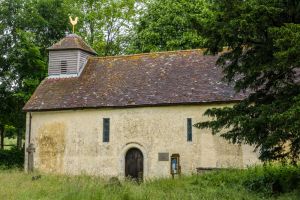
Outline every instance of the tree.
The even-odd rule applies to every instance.
[[[22,0],[25,2],[24,7],[21,18],[23,18],[23,27],[18,27],[24,31],[30,32],[35,34],[33,39],[36,45],[41,48],[41,52],[44,57],[48,59],[48,53],[45,49],[51,46],[66,35],[67,32],[70,32],[71,28],[69,21],[69,13],[73,8],[66,5],[64,0]]]
[[[214,23],[206,24],[206,28],[202,30],[207,39],[207,44],[210,52],[215,54],[219,52],[223,52],[218,61],[223,70],[225,75],[224,79],[229,83],[234,85],[237,92],[246,92],[249,97],[231,107],[209,109],[204,114],[213,117],[213,120],[194,124],[199,128],[211,128],[214,134],[220,133],[224,137],[234,143],[247,143],[255,146],[260,153],[260,157],[263,161],[276,160],[288,160],[295,164],[299,158],[300,148],[300,89],[299,85],[300,49],[300,2],[296,0],[225,0],[214,0],[211,9],[215,14]],[[227,47],[227,51],[223,51],[223,47]]]
[[[132,40],[131,49],[128,50],[132,53],[159,51],[190,49],[203,47],[205,41],[200,32],[201,28],[201,21],[207,19],[203,16],[211,15],[210,11],[207,8],[207,4],[205,0],[167,0],[163,1],[157,0],[148,2],[145,14],[141,15],[135,28],[135,34]]]
[[[7,105],[7,102],[11,102],[9,100],[9,98],[11,94],[8,92],[6,90],[3,86],[3,84],[1,84],[0,87],[0,111],[1,109],[0,116],[0,149],[4,149],[4,136],[5,138],[4,131],[5,125],[9,123],[9,121],[8,116],[10,112],[9,107],[10,109],[10,105]],[[1,82],[1,78],[0,80]]]
[[[36,46],[34,41],[35,35],[31,33],[18,30],[17,35],[18,41],[9,53],[8,61],[12,67],[11,70],[10,78],[13,82],[14,86],[13,91],[13,98],[12,100],[14,104],[10,110],[12,110],[11,115],[13,115],[10,120],[10,124],[17,128],[17,143],[19,148],[21,148],[21,141],[23,134],[25,130],[25,115],[22,111],[22,109],[25,104],[29,99],[40,82],[45,76],[46,66],[45,62],[45,58],[41,55],[40,47]]]
[[[143,0],[83,0],[67,0],[68,6],[72,6],[78,9],[74,9],[71,14],[79,17],[79,23],[77,29],[77,33],[87,40],[90,45],[96,50],[98,54],[103,56],[112,55],[122,54],[127,45],[127,41],[130,36],[132,26],[136,19],[136,16],[139,12],[140,8],[141,7],[137,6],[142,4]]]
[[[62,0],[9,0],[5,1],[0,1],[0,43],[1,47],[0,52],[0,111],[0,121],[1,143],[3,147],[4,127],[13,127],[17,129],[18,141],[19,148],[21,145],[21,139],[25,129],[25,113],[21,111],[24,105],[40,82],[46,75],[46,64],[48,57],[46,48],[65,35],[65,31],[69,28],[68,19],[67,8],[65,8]]]

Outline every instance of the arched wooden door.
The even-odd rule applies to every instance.
[[[125,157],[125,175],[126,177],[130,177],[134,179],[138,179],[142,180],[143,178],[143,155],[141,151],[139,149],[135,148],[132,148],[128,150]]]

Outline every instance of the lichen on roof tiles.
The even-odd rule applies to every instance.
[[[79,49],[90,53],[94,55],[97,55],[97,53],[88,45],[83,41],[81,37],[75,34],[70,34],[61,40],[50,47],[49,46],[48,50],[53,50],[51,51],[58,50],[75,49]]]
[[[220,67],[216,67],[217,56],[203,55],[203,50],[191,50],[187,51],[179,51],[120,56],[100,57],[91,57],[80,77],[74,78],[64,78],[52,79],[46,78],[40,85],[27,103],[24,108],[25,111],[76,109],[108,107],[149,106],[162,105],[189,104],[213,102],[223,102],[240,100],[246,97],[246,94],[236,93],[232,86],[228,85],[222,81],[223,74]]]

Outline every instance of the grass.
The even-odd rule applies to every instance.
[[[9,145],[10,146],[5,146],[4,148],[5,150],[9,150],[15,146],[17,145],[17,139],[15,138],[9,138],[5,137],[4,139],[4,143],[5,145]],[[22,145],[24,143],[24,139],[22,139]]]
[[[7,145],[15,145],[16,147],[16,139],[14,138],[4,138],[4,144]],[[6,146],[4,147],[6,150],[10,150],[12,146]]]
[[[290,179],[286,178],[287,174],[293,174],[297,177],[300,173],[298,168],[289,166],[282,167],[272,166],[267,169],[260,167],[251,168],[247,170],[224,170],[203,175],[184,176],[175,180],[169,179],[161,179],[146,181],[140,185],[133,182],[126,181],[121,183],[121,185],[116,184],[112,184],[98,177],[83,176],[70,176],[42,174],[40,179],[32,181],[32,177],[38,174],[27,174],[19,170],[0,170],[0,199],[10,200],[8,199],[25,200],[43,199],[68,200],[91,199],[95,200],[99,199],[108,200],[120,199],[124,200],[151,199],[155,200],[164,199],[196,200],[205,199],[228,199],[232,200],[237,199],[279,199],[300,199],[299,182],[295,181],[290,189],[286,181],[290,182]],[[274,178],[273,183],[277,176],[283,178],[284,185],[288,187],[278,193],[273,193],[270,178]]]

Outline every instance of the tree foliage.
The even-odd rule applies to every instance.
[[[144,0],[67,0],[68,7],[73,7],[72,11],[72,15],[75,16],[75,15],[79,17],[79,22],[76,33],[80,35],[88,41],[89,45],[95,49],[100,56],[115,55],[124,53],[124,50],[128,44],[132,30],[132,27],[135,22],[143,4]]]
[[[63,37],[68,26],[68,20],[67,9],[63,7],[64,3],[60,0],[7,0],[5,1],[0,1],[0,47],[0,101],[0,129],[3,130],[6,125],[13,126],[18,130],[16,134],[20,134],[24,133],[25,119],[25,113],[22,112],[22,108],[40,82],[46,76],[46,69],[47,55],[46,48],[55,41]]]
[[[210,109],[206,111],[205,115],[213,117],[215,120],[198,123],[194,126],[201,128],[211,128],[214,134],[219,133],[224,137],[234,143],[247,143],[256,146],[260,153],[260,157],[263,161],[272,160],[288,160],[296,163],[299,158],[300,148],[300,89],[299,85],[300,49],[300,2],[295,0],[228,0],[224,1],[214,0],[211,8],[215,14],[214,21],[206,26],[203,32],[208,39],[207,44],[211,53],[224,52],[218,61],[225,74],[225,80],[234,84],[237,92],[245,92],[249,94],[247,98],[232,107]],[[227,47],[228,51],[223,51],[223,47]]]
[[[205,41],[200,32],[202,26],[203,20],[210,19],[212,17],[212,13],[208,10],[206,0],[167,0],[163,1],[157,0],[153,0],[148,3],[144,14],[140,16],[139,20],[135,28],[135,32],[129,52],[145,52],[190,49],[203,47]]]

